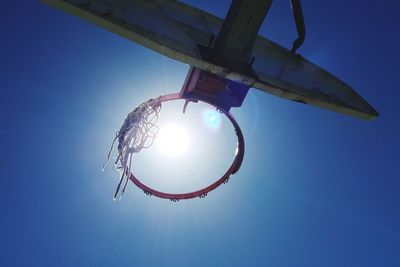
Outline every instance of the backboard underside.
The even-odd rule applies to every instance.
[[[195,67],[287,99],[320,107],[366,119],[371,119],[378,116],[377,112],[349,86],[324,70],[303,58],[292,56],[288,50],[260,36],[257,37],[252,50],[252,57],[254,57],[253,72],[243,72],[232,67],[205,59],[200,52],[199,47],[208,47],[213,37],[218,36],[223,20],[210,14],[177,1],[169,0],[41,0],[46,3],[78,16],[110,31],[122,36],[169,57]]]

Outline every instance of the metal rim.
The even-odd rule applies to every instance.
[[[189,199],[198,197],[202,198],[206,197],[209,192],[215,189],[222,184],[228,182],[231,175],[236,173],[240,168],[244,157],[245,145],[243,135],[241,130],[238,124],[233,116],[230,112],[225,111],[214,105],[210,103],[203,100],[196,99],[184,98],[178,93],[174,94],[170,94],[158,97],[158,99],[161,103],[175,100],[198,101],[204,102],[217,108],[229,119],[233,126],[236,134],[238,142],[237,147],[237,151],[234,159],[231,165],[228,169],[223,176],[210,185],[199,190],[186,193],[170,193],[159,191],[147,186],[140,181],[132,172],[128,174],[130,180],[147,195],[152,195],[160,198],[169,199],[174,202],[178,201],[182,199]]]

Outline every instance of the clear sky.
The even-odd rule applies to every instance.
[[[21,1],[1,1],[0,31],[1,35],[0,50],[0,266],[400,266],[400,186],[399,163],[400,134],[399,87],[400,57],[398,1],[328,1],[306,0],[303,4],[307,28],[306,42],[299,53],[349,83],[380,112],[381,116],[370,122],[287,101],[252,89],[241,108],[232,110],[243,129],[246,142],[246,156],[240,172],[232,177],[231,181],[210,194],[206,199],[196,199],[177,203],[146,196],[130,183],[123,200],[112,202],[112,195],[117,182],[116,173],[109,167],[104,174],[100,170],[111,141],[129,111],[148,98],[179,90],[189,67],[164,57],[79,19],[31,0]],[[296,36],[289,1],[276,0],[261,29],[262,35],[287,47]],[[221,17],[225,16],[230,1],[185,1]],[[209,146],[221,154],[222,148],[216,143]],[[146,166],[150,175],[158,164]],[[214,162],[198,162],[205,169]]]

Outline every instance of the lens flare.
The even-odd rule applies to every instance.
[[[214,110],[208,110],[204,112],[204,118],[206,125],[214,129],[218,129],[221,123],[221,116],[219,112]]]

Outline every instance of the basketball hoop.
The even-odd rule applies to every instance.
[[[115,143],[118,139],[118,152],[115,164],[121,171],[121,176],[114,197],[115,200],[118,195],[122,196],[129,180],[130,180],[147,195],[152,195],[160,198],[169,199],[174,202],[184,199],[189,199],[198,197],[202,198],[206,197],[208,193],[222,184],[227,183],[231,175],[236,173],[239,169],[243,160],[245,146],[242,132],[238,124],[231,113],[220,108],[212,103],[196,98],[190,98],[179,93],[162,96],[146,101],[129,113],[124,123],[118,132],[112,144],[107,161],[102,168],[106,165],[110,158]],[[215,182],[201,189],[195,191],[184,193],[174,193],[158,191],[146,185],[138,178],[133,173],[131,168],[133,155],[139,152],[143,149],[151,146],[158,132],[158,128],[157,124],[162,102],[185,99],[184,111],[188,102],[196,102],[201,101],[213,106],[226,116],[233,125],[238,141],[235,157],[230,166],[222,177],[218,178]],[[121,190],[122,183],[124,185]]]
[[[225,18],[221,19],[204,11],[178,1],[163,0],[151,1],[125,1],[120,6],[109,0],[40,0],[46,3],[78,16],[163,55],[191,66],[180,93],[162,96],[145,102],[129,114],[113,142],[107,161],[109,160],[114,144],[118,139],[118,153],[115,164],[120,164],[121,176],[114,198],[123,193],[129,179],[147,194],[174,200],[203,197],[222,183],[227,182],[230,176],[239,170],[244,156],[244,142],[242,132],[229,110],[241,106],[250,88],[255,88],[285,99],[322,108],[365,119],[373,119],[380,114],[351,87],[330,73],[297,54],[297,49],[304,43],[305,33],[305,24],[300,0],[291,0],[298,37],[293,43],[291,51],[259,35],[259,30],[273,0],[257,1],[233,1]],[[143,184],[131,172],[132,155],[147,147],[151,146],[158,132],[158,115],[161,109],[161,102],[185,99],[184,113],[188,102],[202,101],[215,107],[227,117],[233,125],[238,139],[238,147],[234,160],[224,175],[211,185],[200,190],[182,194],[165,193],[153,189]]]

